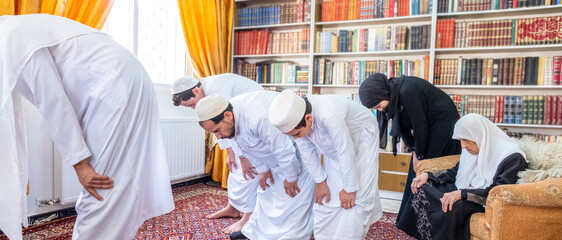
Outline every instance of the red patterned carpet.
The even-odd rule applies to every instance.
[[[168,239],[172,240],[219,239],[229,239],[227,235],[220,231],[238,220],[229,218],[214,220],[208,220],[204,216],[220,209],[228,203],[226,190],[218,187],[214,187],[201,184],[188,186],[175,188],[173,191],[176,209],[170,213],[146,221],[137,233],[136,239]],[[72,230],[75,220],[75,216],[28,228],[24,230],[24,239],[47,239],[51,240],[60,239],[71,239]],[[394,226],[396,214],[384,213],[383,218],[372,225],[366,239],[414,239],[409,237]],[[1,240],[7,239],[4,235],[0,239]]]

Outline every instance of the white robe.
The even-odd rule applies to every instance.
[[[3,72],[2,87],[2,100],[6,93],[16,97],[18,92],[36,106],[43,116],[47,127],[65,163],[73,165],[87,157],[92,156],[90,163],[98,174],[111,177],[114,181],[114,188],[107,190],[96,190],[105,200],[100,202],[83,189],[76,203],[78,215],[74,228],[73,239],[132,239],[145,220],[171,211],[174,207],[168,171],[160,128],[159,115],[153,87],[148,75],[138,60],[125,49],[103,33],[68,19],[49,15],[35,14],[0,18],[0,32],[6,33],[0,39],[0,48],[6,61],[0,61],[0,68]],[[12,239],[21,239],[21,232],[13,232],[19,222],[7,222],[8,235]],[[19,204],[6,205],[2,202],[1,209],[10,207],[19,210],[26,207],[26,199],[22,197]],[[5,118],[4,114],[12,108],[17,109],[17,105],[9,106],[3,102],[0,120]],[[16,183],[22,192],[24,182],[20,181]],[[21,139],[20,134],[13,134],[7,137]],[[27,169],[20,169],[20,176],[27,174]],[[16,158],[18,163],[28,162],[26,159]],[[18,125],[11,125],[12,130],[18,131]],[[11,194],[22,196],[20,191]],[[11,151],[20,147],[17,143]],[[7,192],[0,192],[3,197]],[[28,216],[20,215],[22,219]]]
[[[382,217],[382,209],[378,191],[378,170],[379,136],[376,118],[368,109],[357,103],[340,96],[330,95],[315,95],[307,97],[312,106],[313,121],[311,134],[296,140],[297,145],[302,155],[306,167],[316,183],[326,180],[328,186],[330,190],[330,200],[329,204],[323,198],[323,205],[314,204],[314,233],[315,239],[364,239],[369,229],[370,225]],[[339,198],[339,193],[343,188],[348,192],[357,192],[355,206],[347,210],[342,208]],[[319,154],[324,154],[324,166],[320,162]]]
[[[302,162],[294,142],[289,136],[285,135],[271,125],[268,119],[269,106],[274,98],[279,93],[270,91],[263,91],[245,94],[234,98],[230,101],[233,106],[236,133],[234,138],[243,152],[243,157],[247,157],[256,167],[257,171],[261,173],[271,170],[275,183],[264,191],[258,187],[257,201],[255,209],[249,220],[242,229],[243,234],[252,239],[310,239],[313,227],[312,200],[314,184],[307,171],[302,168]],[[298,181],[298,186],[301,191],[293,199],[285,193],[283,182],[286,178],[288,182]]]
[[[253,212],[256,201],[257,190],[259,183],[257,177],[253,179],[252,178],[244,179],[239,157],[240,151],[236,143],[231,139],[218,139],[217,142],[222,150],[231,147],[235,155],[235,160],[238,167],[231,170],[228,179],[228,188],[229,204],[239,211],[246,213]],[[233,97],[246,93],[258,91],[264,91],[263,87],[258,84],[254,81],[245,77],[235,74],[227,73],[207,77],[200,80],[203,89],[206,95],[218,94],[229,100]]]

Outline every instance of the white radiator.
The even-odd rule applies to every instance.
[[[166,153],[171,182],[174,183],[197,178],[204,175],[205,161],[205,139],[204,130],[199,126],[197,118],[193,117],[184,117],[180,118],[161,118],[162,132]],[[61,168],[55,168],[55,181],[61,184],[55,184],[55,197],[59,196],[63,204],[72,203],[76,201],[81,190],[83,189],[77,178],[76,174],[73,168],[67,164],[61,164],[60,156],[56,150],[55,160]],[[62,169],[62,173],[58,174],[56,169]],[[61,190],[56,186],[62,186]]]
[[[196,178],[204,175],[205,161],[205,139],[204,130],[199,126],[197,118],[161,118],[163,135],[171,181],[173,183]]]

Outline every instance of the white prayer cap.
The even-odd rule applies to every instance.
[[[228,107],[229,103],[225,98],[218,94],[212,94],[212,95],[205,97],[199,101],[195,108],[195,111],[199,121],[203,121],[211,119],[219,115]]]
[[[293,130],[299,123],[302,119],[304,115],[306,107],[306,104],[303,98],[299,96],[289,89],[287,89],[278,94],[272,102],[270,106],[269,113],[269,122],[282,132],[286,133]]]
[[[185,76],[175,80],[171,87],[171,93],[174,94],[180,93],[196,86],[199,82],[199,80],[191,76]]]

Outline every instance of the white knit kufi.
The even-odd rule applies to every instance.
[[[299,123],[302,119],[304,115],[306,107],[306,104],[303,98],[294,93],[292,90],[287,89],[278,94],[272,102],[270,106],[269,113],[269,122],[282,132],[286,133],[294,129]]]
[[[185,76],[175,80],[171,87],[171,93],[174,94],[180,93],[196,86],[199,82],[199,80],[191,76]]]
[[[205,97],[199,101],[195,108],[195,111],[199,121],[205,121],[214,118],[220,114],[228,107],[229,103],[225,98],[218,94],[212,94],[212,95]]]

